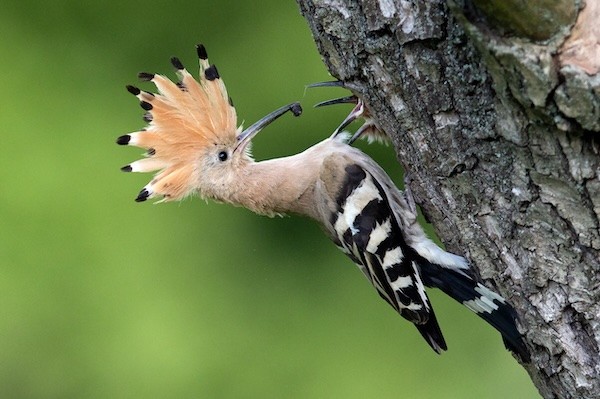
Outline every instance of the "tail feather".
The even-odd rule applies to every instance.
[[[422,258],[419,264],[422,275],[422,281],[426,286],[440,289],[445,293],[474,312],[501,333],[506,348],[516,354],[525,362],[530,361],[530,354],[522,339],[521,335],[516,328],[516,321],[518,317],[513,307],[501,296],[463,273],[434,264]]]
[[[422,336],[434,351],[439,354],[447,350],[447,346],[441,330],[435,315],[431,308],[427,322],[420,324],[415,323],[414,325]]]

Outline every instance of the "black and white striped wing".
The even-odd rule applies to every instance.
[[[390,199],[380,183],[364,167],[341,154],[335,153],[328,156],[323,162],[315,193],[323,201],[316,201],[325,205],[320,211],[323,222],[335,244],[356,263],[381,296],[406,319],[412,322],[429,345],[438,353],[446,350],[447,346],[426,292],[417,265],[417,254],[406,243],[399,224],[390,206]]]
[[[423,324],[427,322],[432,312],[431,307],[415,262],[412,249],[406,245],[399,226],[392,211],[386,192],[371,174],[358,164],[350,162],[343,155],[333,154],[324,163],[321,175],[321,188],[329,200],[329,224],[328,228],[333,240],[360,268],[382,297],[405,318],[416,324]]]

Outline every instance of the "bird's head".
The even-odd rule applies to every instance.
[[[203,196],[213,197],[218,186],[223,184],[245,164],[252,161],[248,150],[251,139],[264,127],[288,111],[292,111],[297,117],[302,112],[299,103],[288,104],[267,115],[245,130],[237,126],[236,111],[215,65],[209,65],[204,45],[197,45],[197,51],[200,67],[200,77],[197,81],[183,66],[177,57],[170,59],[180,80],[176,83],[161,74],[139,73],[140,80],[150,81],[156,85],[158,93],[154,94],[129,85],[127,90],[138,98],[141,106],[146,112],[143,119],[149,124],[140,131],[120,136],[116,142],[121,145],[130,145],[146,149],[145,157],[121,168],[127,172],[149,172],[158,170],[157,174],[140,192],[136,198],[138,202],[157,197],[167,201],[181,199],[190,194],[197,193]]]

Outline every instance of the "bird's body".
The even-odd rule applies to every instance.
[[[182,80],[176,84],[159,75],[143,73],[141,77],[156,84],[160,92],[156,96],[128,85],[128,90],[141,100],[149,126],[142,131],[119,137],[117,143],[139,146],[148,150],[147,158],[124,167],[123,171],[147,171],[160,169],[160,173],[138,194],[137,202],[161,195],[164,200],[177,200],[191,194],[247,208],[256,213],[270,216],[291,213],[307,216],[318,222],[332,241],[355,262],[383,299],[405,318],[413,323],[432,348],[439,353],[447,347],[425,290],[426,286],[440,289],[472,310],[500,331],[508,348],[526,360],[528,353],[515,326],[516,312],[503,298],[481,284],[464,258],[444,251],[428,238],[417,221],[417,211],[411,196],[399,190],[382,168],[366,154],[348,144],[348,137],[337,133],[296,155],[257,162],[250,157],[246,147],[253,136],[269,123],[289,110],[299,115],[299,105],[293,104],[280,108],[244,131],[236,127],[235,111],[215,66],[209,66],[204,46],[198,48],[201,70],[200,83],[192,78],[177,59],[172,60]]]

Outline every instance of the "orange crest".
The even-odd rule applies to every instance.
[[[155,177],[139,194],[135,201],[142,201],[155,196],[161,196],[166,200],[178,200],[193,192],[193,185],[201,172],[196,162],[200,154],[207,146],[226,141],[235,142],[238,133],[236,112],[215,66],[209,64],[204,46],[200,44],[196,46],[199,59],[200,71],[199,81],[195,80],[175,56],[171,61],[181,81],[175,83],[166,77],[158,74],[139,73],[140,80],[154,82],[159,93],[155,94],[143,91],[133,86],[127,86],[127,90],[139,99],[141,107],[148,112],[143,117],[149,123],[145,129],[119,137],[116,142],[121,145],[131,145],[146,149],[146,157],[121,168],[124,172],[147,172],[159,170]]]

